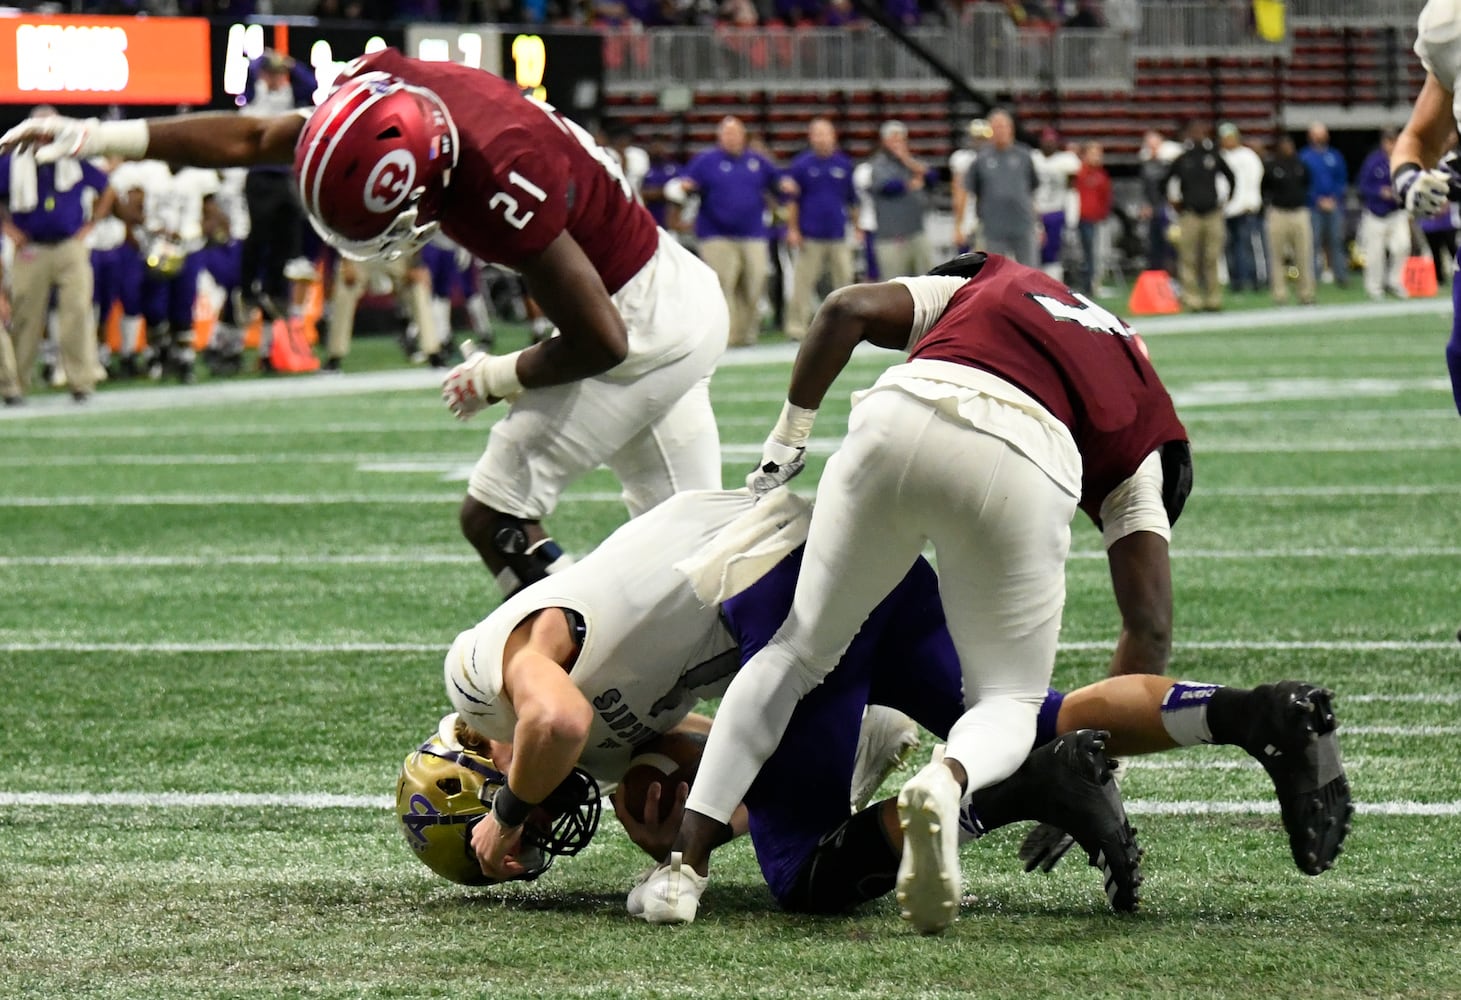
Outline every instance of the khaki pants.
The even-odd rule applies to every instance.
[[[730,312],[729,345],[734,346],[748,346],[757,343],[760,329],[760,300],[766,290],[769,261],[767,241],[759,238],[749,239],[710,238],[700,241],[699,255],[716,273]]]
[[[377,276],[383,275],[389,278],[397,294],[406,296],[409,313],[419,329],[418,348],[428,356],[439,351],[440,341],[430,303],[430,278],[416,257],[403,257],[390,261],[375,260],[364,262],[341,259],[336,274],[331,300],[331,313],[327,339],[328,357],[343,358],[349,353],[358,303]]]
[[[927,238],[922,232],[908,237],[894,238],[878,237],[875,247],[880,279],[884,281],[901,276],[916,276],[925,274],[932,266]]]
[[[1362,216],[1358,233],[1358,241],[1365,259],[1363,275],[1366,294],[1373,299],[1381,298],[1387,290],[1399,297],[1406,297],[1403,278],[1404,267],[1412,248],[1410,218],[1404,210],[1396,210],[1384,216],[1378,216],[1366,210]]]
[[[1222,287],[1219,281],[1219,261],[1223,259],[1226,234],[1225,220],[1221,209],[1206,213],[1182,212],[1179,219],[1178,261],[1184,307],[1193,310],[1204,308],[1219,309],[1222,303]]]
[[[81,239],[73,238],[52,245],[29,243],[17,253],[12,270],[12,353],[0,347],[0,394],[7,398],[23,395],[31,380],[39,347],[45,333],[50,294],[55,289],[62,366],[72,393],[87,394],[94,390],[99,369],[92,302],[93,276],[87,251]]]
[[[1313,237],[1309,210],[1305,208],[1287,209],[1269,208],[1267,214],[1270,249],[1268,266],[1273,297],[1276,303],[1282,304],[1288,300],[1287,275],[1288,260],[1292,259],[1298,271],[1298,297],[1301,303],[1309,304],[1315,301],[1315,287]]]
[[[794,270],[792,299],[787,311],[786,332],[788,337],[800,341],[805,335],[812,312],[811,303],[817,283],[823,274],[828,274],[834,290],[853,283],[853,262],[851,246],[844,240],[804,239],[797,255]]]

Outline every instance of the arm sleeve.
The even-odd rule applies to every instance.
[[[1100,511],[1104,546],[1109,549],[1117,540],[1138,531],[1150,531],[1170,541],[1171,529],[1162,496],[1163,476],[1160,453],[1154,451],[1141,464],[1133,475],[1113,489],[1102,502]]]
[[[914,276],[893,278],[893,282],[906,286],[913,300],[914,306],[914,316],[908,343],[909,347],[917,343],[942,315],[953,295],[967,283],[967,278],[944,276]]]

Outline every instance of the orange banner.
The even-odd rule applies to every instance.
[[[153,18],[58,16],[0,17],[0,103],[153,104],[207,104],[211,98],[209,21],[199,18]]]

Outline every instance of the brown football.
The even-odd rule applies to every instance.
[[[651,785],[660,784],[659,817],[661,821],[668,818],[674,807],[678,784],[693,782],[703,750],[705,738],[698,733],[671,733],[659,736],[639,751],[631,761],[615,793],[634,817],[643,817],[646,800]]]

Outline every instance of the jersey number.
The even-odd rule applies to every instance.
[[[1027,293],[1028,297],[1038,304],[1057,321],[1076,322],[1087,329],[1125,338],[1132,337],[1132,330],[1117,316],[1078,292],[1070,292],[1077,301],[1072,303],[1041,294]]]
[[[501,207],[506,221],[516,229],[521,230],[529,223],[535,214],[533,210],[522,211],[518,198],[506,192],[497,192],[489,202],[489,208],[496,209]],[[514,171],[509,173],[509,181],[533,197],[540,203],[546,200],[546,192]]]

